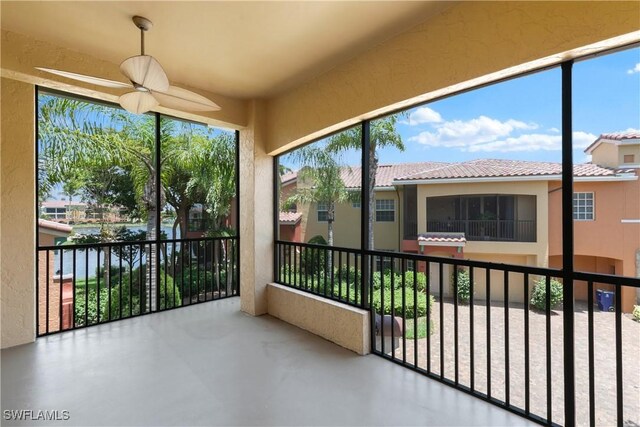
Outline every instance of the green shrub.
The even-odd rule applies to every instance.
[[[217,291],[221,288],[225,289],[227,285],[227,273],[222,263],[219,269],[219,274],[213,269],[195,265],[190,268],[186,268],[180,272],[176,272],[176,276],[174,279],[176,285],[180,291],[180,293],[186,297],[189,295],[196,295],[199,293]]]
[[[459,269],[457,275],[457,294],[458,302],[466,304],[469,303],[471,296],[471,283],[468,271],[463,269]],[[452,276],[451,282],[453,287],[454,282],[454,278]]]
[[[639,322],[640,322],[640,305],[634,305],[633,314],[632,312],[633,319]]]
[[[314,274],[322,271],[326,271],[327,260],[326,257],[326,251],[304,247],[301,248],[300,261],[301,274]],[[308,243],[318,245],[327,245],[327,243],[323,236],[317,235],[309,239]]]
[[[119,309],[122,305],[122,318],[140,314],[140,298],[138,286],[139,278],[134,275],[134,285],[130,289],[128,276],[123,275],[123,285],[115,284],[109,289],[101,285],[99,297],[100,315],[100,322],[121,318]],[[98,322],[98,301],[96,289],[89,288],[88,299],[82,286],[76,289],[76,298],[74,306],[76,314],[76,325],[85,325],[85,309],[87,310],[86,317],[86,324],[94,324]],[[182,300],[180,292],[175,285],[171,276],[167,276],[165,285],[164,275],[160,288],[160,296],[159,309],[173,308],[182,305]],[[109,313],[109,306],[112,312]]]
[[[405,271],[405,278],[406,286],[413,288],[414,282],[414,274],[415,276],[416,285],[416,289],[423,292],[426,290],[427,280],[426,274],[422,272],[415,273],[412,271]]]
[[[427,299],[425,293],[417,293],[417,299],[418,297],[417,305],[414,301],[414,292],[412,288],[407,287],[404,289],[405,301],[405,316],[408,318],[416,316],[421,317],[425,316],[427,312]],[[378,313],[387,314],[391,314],[391,292],[386,290],[384,293],[384,303],[382,303],[381,298],[382,291],[376,289],[373,294],[373,304],[374,310]],[[393,313],[399,316],[403,316],[402,307],[402,301],[403,289],[396,289],[393,294],[394,296],[394,308]],[[429,307],[433,305],[434,300],[432,296],[429,296]]]
[[[534,285],[530,302],[536,308],[540,310],[546,310],[546,278],[541,278],[536,281]],[[563,290],[562,285],[557,279],[550,279],[550,308],[552,309],[563,302]]]

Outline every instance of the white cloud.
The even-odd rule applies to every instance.
[[[409,140],[433,147],[465,147],[492,142],[501,137],[505,137],[517,130],[528,130],[535,129],[539,126],[533,123],[529,124],[521,121],[510,119],[504,122],[499,120],[490,118],[486,116],[480,116],[477,118],[466,121],[457,120],[444,122],[440,124],[436,124],[434,132],[428,131],[422,132],[414,137],[410,137]]]
[[[413,126],[426,123],[438,123],[442,122],[442,118],[440,114],[434,110],[430,108],[426,107],[419,107],[418,109],[410,114],[408,121],[403,121],[403,123],[408,125]]]
[[[640,63],[637,63],[634,68],[627,70],[628,75],[629,74],[640,73]]]
[[[424,131],[408,139],[430,147],[438,147],[451,148],[467,152],[517,152],[556,151],[561,150],[562,138],[557,128],[551,128],[546,131],[528,132],[539,128],[536,123],[527,123],[512,119],[502,121],[485,116],[481,116],[467,121],[457,120],[433,124],[434,131]],[[585,148],[595,140],[598,136],[582,131],[575,131],[573,135],[573,144],[575,149]]]

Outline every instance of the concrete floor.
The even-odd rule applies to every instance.
[[[239,299],[234,298],[112,323],[39,339],[34,343],[2,351],[2,425],[48,425],[42,421],[30,421],[23,424],[5,420],[5,410],[27,409],[69,411],[70,420],[54,423],[60,425],[427,425],[529,425],[524,419],[373,355],[362,357],[311,334],[268,316],[254,318],[239,312]]]

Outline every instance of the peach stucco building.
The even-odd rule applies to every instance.
[[[561,163],[482,159],[460,163],[421,162],[379,166],[376,179],[376,220],[374,224],[375,249],[410,252],[439,256],[543,267],[562,267],[561,193]],[[575,265],[578,270],[640,278],[640,134],[628,132],[603,135],[584,151],[592,157],[592,163],[574,165],[574,193]],[[294,224],[292,213],[280,213],[280,239],[306,242],[315,235],[327,236],[327,222],[317,204],[298,206]],[[335,207],[334,246],[358,247],[360,242],[360,208],[358,203],[342,203]],[[358,167],[348,167],[341,173],[346,188],[356,191],[360,186],[362,170]],[[636,302],[636,292],[631,288],[622,288],[623,311],[630,312]],[[286,200],[295,190],[295,177],[288,173],[283,179],[281,200]],[[586,299],[586,285],[579,282],[576,287],[576,299]],[[515,301],[523,301],[523,288],[517,287],[509,297]],[[484,278],[478,277],[477,297],[484,298]],[[491,297],[498,300],[502,299],[502,286],[494,286]],[[496,271],[491,283],[501,283],[500,272]],[[595,289],[610,289],[605,285],[596,284]]]

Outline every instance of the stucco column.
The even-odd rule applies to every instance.
[[[273,158],[267,154],[265,135],[265,106],[263,101],[253,101],[249,103],[248,127],[240,132],[240,258],[241,272],[240,283],[242,311],[252,315],[261,315],[267,313],[267,303],[266,286],[273,278]]]
[[[1,347],[4,348],[35,341],[35,180],[34,166],[35,162],[34,133],[35,111],[34,86],[23,82],[1,78],[0,194],[0,287]]]

